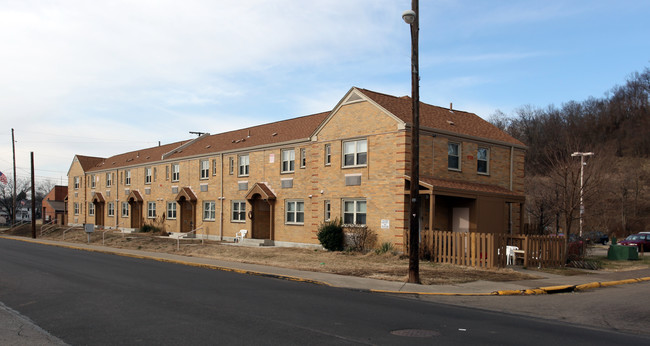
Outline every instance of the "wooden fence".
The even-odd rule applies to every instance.
[[[561,267],[565,264],[564,237],[538,236],[525,236],[501,234],[467,232],[469,233],[434,231],[425,230],[421,234],[420,247],[419,251],[421,259],[428,259],[438,263],[445,263],[483,268],[507,267],[506,246],[517,246],[525,267]],[[405,232],[405,251],[408,252],[408,232]]]

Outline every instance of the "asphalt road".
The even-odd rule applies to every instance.
[[[409,344],[550,344],[592,345],[597,344],[649,344],[650,337],[589,329],[570,324],[383,295],[181,265],[0,239],[0,302],[28,317],[46,331],[70,344],[184,344],[284,344]]]

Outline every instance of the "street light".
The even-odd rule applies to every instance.
[[[419,183],[419,79],[418,46],[419,20],[418,12],[419,4],[419,0],[412,0],[412,9],[404,12],[402,16],[403,20],[410,26],[412,47],[411,62],[412,92],[412,105],[411,158],[411,178],[410,189],[409,228],[409,264],[408,283],[420,283],[419,272]]]
[[[584,208],[583,201],[583,176],[584,166],[587,164],[583,161],[585,156],[591,156],[595,154],[592,152],[575,152],[570,155],[573,157],[580,156],[581,160],[580,169],[581,167],[580,174],[580,209],[579,216],[580,214],[579,221],[579,236],[582,237],[583,221]]]

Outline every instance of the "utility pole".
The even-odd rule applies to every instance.
[[[36,204],[35,197],[36,199],[35,192],[35,185],[34,162],[34,152],[30,152],[31,160],[31,209],[32,207],[31,214],[32,237],[32,238],[36,238],[36,225],[35,210]]]
[[[573,157],[580,156],[581,160],[580,169],[580,201],[579,224],[579,236],[582,237],[584,208],[583,201],[583,173],[585,164],[584,159],[585,156],[591,156],[595,154],[592,152],[575,152],[570,155]]]
[[[13,194],[12,215],[12,225],[15,225],[16,221],[16,187],[17,183],[16,178],[16,167],[15,148],[14,131],[13,127],[11,131],[12,133],[12,140],[13,162]]]
[[[411,61],[412,97],[412,116],[411,139],[411,168],[409,222],[409,259],[408,282],[420,284],[419,269],[419,244],[420,240],[419,227],[420,204],[419,189],[419,70],[418,47],[419,23],[419,0],[412,0],[412,9],[404,12],[402,16],[403,20],[410,26],[412,48]]]

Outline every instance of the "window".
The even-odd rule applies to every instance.
[[[234,173],[234,159],[235,158],[231,157],[229,159],[229,175],[233,175]]]
[[[325,155],[324,153],[325,161],[325,165],[331,165],[331,145],[329,144],[325,144]]]
[[[460,170],[460,144],[456,143],[448,143],[448,169],[453,170]]]
[[[145,184],[151,184],[152,180],[152,171],[151,167],[145,167]]]
[[[245,222],[245,210],[246,202],[244,201],[233,201],[232,204],[232,216],[231,221],[236,222]]]
[[[208,179],[209,177],[209,161],[207,160],[201,160],[200,163],[200,179]]]
[[[215,211],[215,206],[216,206],[214,201],[205,201],[203,204],[203,220],[205,220],[214,221],[216,212]]]
[[[79,203],[75,202],[74,205],[74,215],[79,215]]]
[[[174,183],[175,182],[179,181],[180,177],[180,166],[177,162],[176,164],[172,164],[171,172],[172,171],[171,175],[171,179]]]
[[[168,202],[167,205],[167,219],[176,219],[177,207],[177,203],[175,202]]]
[[[131,185],[131,172],[130,170],[126,170],[125,173],[125,185]]]
[[[89,204],[88,202],[88,215],[92,216],[95,215],[95,207],[94,203],[90,202]]]
[[[366,225],[366,200],[343,200],[344,207],[343,216],[343,223],[350,225]]]
[[[150,218],[156,218],[156,202],[148,202],[147,205],[147,217]]]
[[[153,169],[153,181],[155,182],[157,179],[157,169],[155,166]]]
[[[91,189],[94,189],[96,186],[96,178],[94,174],[93,173],[90,177],[90,185]]]
[[[289,149],[285,150],[282,150],[281,157],[282,155],[282,163],[281,172],[284,173],[289,173],[294,172],[295,156],[295,150],[293,149]]]
[[[112,184],[112,173],[106,173],[106,187],[110,187]]]
[[[301,200],[292,200],[286,201],[285,210],[285,223],[290,224],[304,224],[304,202]]]
[[[249,174],[249,155],[241,155],[239,156],[238,171],[238,176],[248,176]]]
[[[115,214],[115,206],[113,202],[109,202],[107,206],[107,215],[111,217],[113,217]]]
[[[128,217],[129,215],[129,206],[128,202],[122,202],[121,207],[121,213],[122,217]]]
[[[306,150],[305,148],[301,148],[300,151],[300,166],[301,168],[305,168],[306,166]]]
[[[362,140],[348,141],[343,143],[343,166],[346,167],[363,166],[367,164],[367,139]]]
[[[119,178],[120,176],[119,180],[120,178],[120,184],[123,184],[123,173],[125,172],[121,171],[120,170]]]
[[[212,161],[212,175],[215,176],[217,175],[217,161],[218,160],[214,159]]]
[[[169,166],[165,166],[165,180],[169,180],[170,176],[170,168]]]
[[[79,189],[80,183],[80,178],[77,176],[75,176],[74,179],[74,189]]]
[[[490,149],[486,148],[479,147],[477,153],[477,172],[481,174],[488,174],[489,172],[489,150]]]
[[[329,200],[326,200],[324,203],[324,220],[326,221],[330,221],[331,219],[331,204]]]

